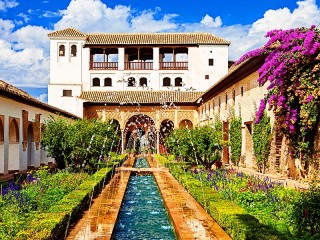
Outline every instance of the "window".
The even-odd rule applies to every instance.
[[[214,64],[214,59],[209,59],[208,64],[210,65],[208,66],[213,66]]]
[[[63,96],[70,97],[72,96],[72,90],[63,90]]]
[[[143,77],[141,78],[140,78],[139,82],[140,86],[145,87],[147,86],[147,78]]]
[[[104,79],[104,86],[112,86],[112,79],[109,77],[108,77]]]
[[[98,78],[93,78],[92,86],[100,86],[100,79]]]
[[[209,80],[209,75],[205,75],[205,80]]]
[[[171,86],[171,79],[169,77],[165,77],[164,79],[163,77],[163,86]]]
[[[65,46],[64,45],[60,45],[59,48],[59,56],[65,56]]]
[[[244,90],[242,86],[241,88],[241,96],[243,96],[244,92]]]
[[[135,78],[133,77],[129,77],[128,80],[128,87],[134,87],[135,85]]]
[[[181,87],[182,85],[182,78],[181,77],[177,77],[176,79],[175,77],[175,86]]]
[[[72,57],[76,57],[77,55],[77,46],[76,45],[72,45],[71,48],[71,55]]]

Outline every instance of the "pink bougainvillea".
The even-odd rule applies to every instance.
[[[256,115],[256,122],[259,122],[266,107],[273,110],[275,118],[275,128],[285,134],[292,143],[298,157],[304,158],[312,153],[315,129],[316,126],[319,121],[320,100],[320,31],[314,25],[309,28],[299,28],[287,30],[274,30],[267,33],[266,37],[270,38],[268,42],[261,48],[249,52],[240,58],[239,63],[249,58],[256,57],[262,55],[266,57],[264,63],[258,71],[259,75],[258,81],[261,86],[267,83],[268,94],[261,100],[259,108]]]

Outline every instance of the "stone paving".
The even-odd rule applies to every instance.
[[[177,237],[182,240],[200,239],[203,240],[217,240],[215,239],[227,240],[231,239],[223,230],[212,218],[192,197],[178,182],[171,174],[156,161],[152,158],[148,157],[147,159],[151,167],[165,204],[169,215],[174,226]],[[110,239],[113,231],[125,192],[128,181],[131,173],[128,168],[132,167],[134,159],[130,158],[123,164],[122,168],[118,168],[116,173],[113,178],[98,197],[94,200],[92,205],[89,210],[85,212],[82,218],[71,230],[67,238],[69,240],[74,239],[78,240],[101,239]]]

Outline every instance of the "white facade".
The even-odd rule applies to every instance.
[[[200,91],[205,91],[228,72],[228,49],[229,43],[225,41],[221,43],[207,42],[201,43],[185,43],[177,44],[173,42],[154,44],[142,43],[119,43],[111,45],[108,41],[97,44],[90,43],[90,36],[73,29],[67,29],[50,34],[50,83],[48,87],[48,103],[63,109],[83,118],[83,101],[79,97],[82,91],[103,91],[152,90],[159,91],[163,90]],[[204,36],[215,37],[208,34]],[[101,35],[93,35],[96,37]]]

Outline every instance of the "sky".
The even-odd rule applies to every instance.
[[[49,47],[50,43],[47,34],[54,31],[72,27],[87,33],[96,32],[208,32],[232,42],[229,48],[229,60],[237,60],[246,52],[261,47],[268,40],[264,37],[267,32],[273,29],[287,29],[299,27],[309,27],[313,25],[320,26],[320,0],[245,0],[241,1],[235,0],[222,1],[218,0],[198,0],[194,1],[186,0],[131,0],[24,0],[0,0],[0,79],[24,90],[42,101],[47,101],[47,86],[49,82]]]

